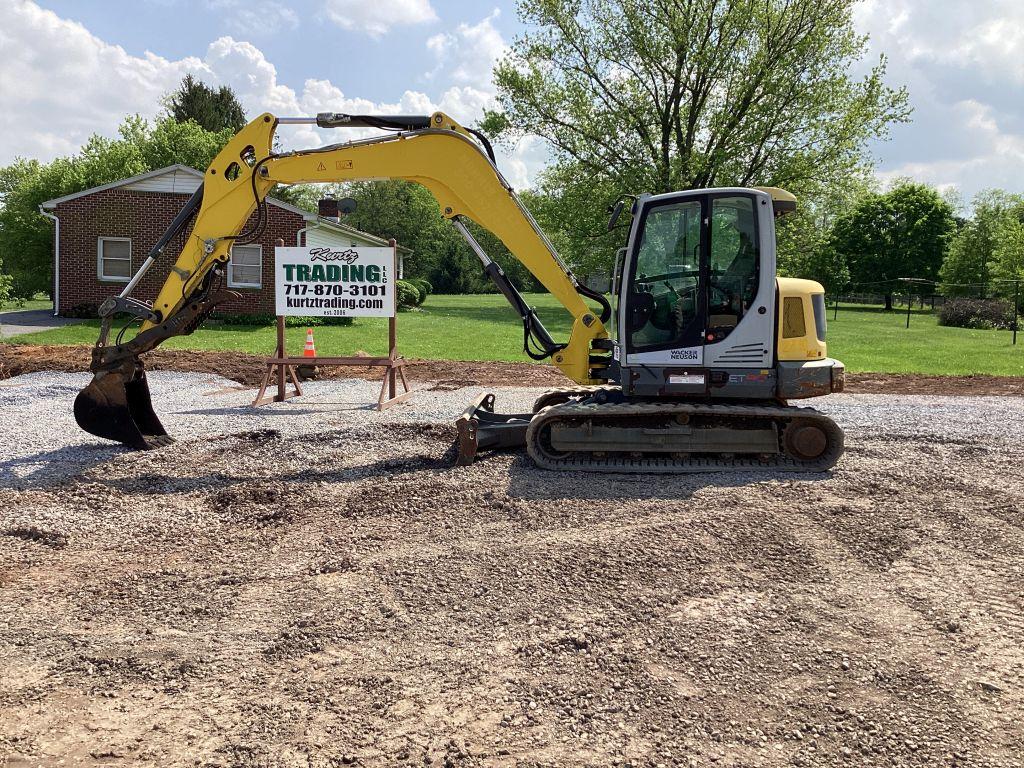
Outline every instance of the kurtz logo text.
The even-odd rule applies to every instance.
[[[354,262],[358,259],[359,255],[355,250],[350,249],[343,251],[334,251],[324,246],[319,248],[311,248],[309,252],[311,261],[342,261],[350,264]]]

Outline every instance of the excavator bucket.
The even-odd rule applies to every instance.
[[[129,379],[122,372],[110,371],[98,372],[88,386],[79,393],[74,404],[75,418],[80,427],[95,436],[120,442],[132,448],[146,450],[168,445],[173,442],[153,410],[147,379],[140,363],[134,374]]]

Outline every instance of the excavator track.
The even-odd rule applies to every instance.
[[[811,408],[788,406],[676,403],[566,403],[544,407],[532,420],[526,435],[527,449],[537,465],[545,469],[624,473],[692,473],[714,471],[764,471],[820,472],[832,468],[843,452],[843,432],[829,417]]]
[[[562,404],[574,400],[593,396],[598,393],[603,392],[611,395],[621,393],[621,388],[616,385],[601,385],[581,386],[569,386],[553,388],[538,397],[533,404],[533,413],[537,413],[545,407]]]

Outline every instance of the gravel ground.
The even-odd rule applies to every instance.
[[[215,766],[454,765],[1019,766],[1024,752],[1024,529],[1024,401],[1018,398],[835,396],[816,402],[847,430],[847,453],[833,472],[821,475],[585,476],[538,471],[521,455],[494,455],[463,469],[448,465],[453,419],[480,389],[429,390],[382,414],[367,409],[378,385],[354,380],[311,383],[308,397],[255,410],[245,406],[253,394],[214,376],[157,371],[150,377],[157,411],[180,442],[159,452],[129,453],[77,431],[69,407],[86,375],[35,373],[0,382],[0,705],[0,765],[192,765]],[[496,389],[501,410],[527,408],[538,389]]]

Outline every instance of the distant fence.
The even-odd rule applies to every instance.
[[[941,309],[948,301],[966,297],[948,296],[937,293],[928,293],[894,292],[890,294],[868,293],[852,293],[835,296],[826,296],[826,303],[832,310],[832,319],[837,319],[842,305],[852,308],[859,305],[866,306],[885,306],[887,296],[891,296],[893,309],[906,308],[905,317],[906,328],[910,327],[911,316],[914,308],[932,313],[937,309]],[[1007,302],[1013,306],[1013,319],[1010,328],[1012,332],[1012,344],[1016,346],[1020,322],[1019,317],[1022,296],[1017,283],[1015,295]],[[1006,299],[997,299],[993,297],[993,301],[1006,301]]]
[[[934,293],[926,295],[920,294],[892,293],[894,306],[907,306],[908,297],[916,305],[933,309],[943,306],[948,299],[955,298]],[[838,299],[841,303],[848,304],[885,305],[886,294],[854,293],[840,295]],[[837,297],[831,296],[828,301],[835,302]]]

